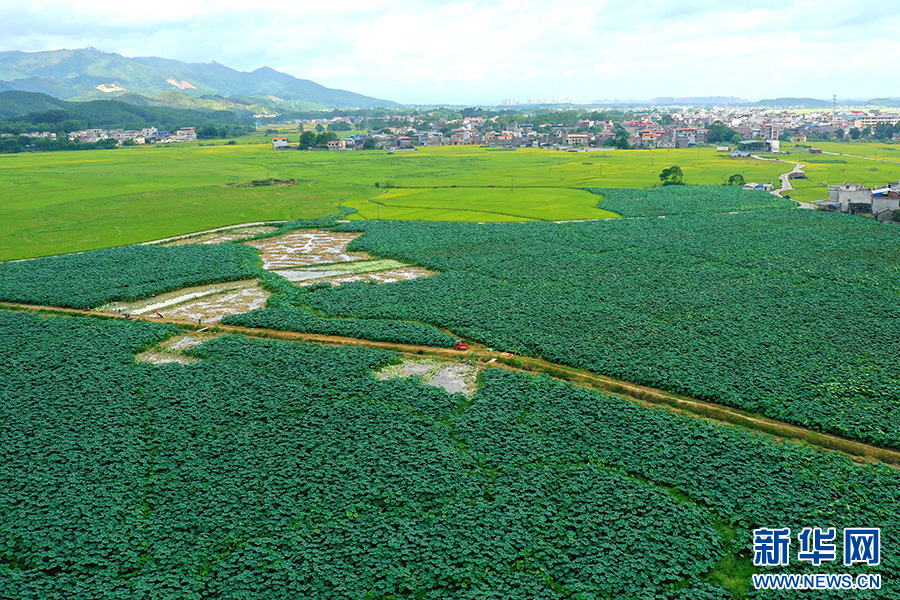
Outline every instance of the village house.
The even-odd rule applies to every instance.
[[[565,145],[574,146],[588,146],[590,141],[590,136],[587,134],[581,134],[569,133],[565,135],[563,142]]]
[[[841,184],[829,186],[829,197],[825,200],[816,201],[822,210],[837,212],[843,212],[855,215],[871,215],[881,222],[887,222],[894,219],[894,211],[900,210],[900,183],[892,183],[880,188],[870,189],[860,184],[845,182]]]
[[[175,133],[173,137],[175,141],[185,142],[188,141],[197,141],[197,135],[195,129],[192,127],[186,127],[184,128],[179,128]]]

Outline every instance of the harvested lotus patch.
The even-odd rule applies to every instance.
[[[267,226],[255,226],[230,229],[221,231],[183,237],[160,244],[164,246],[172,246],[188,244],[218,244],[229,241],[235,241],[242,240],[259,235],[273,233],[278,228]]]
[[[212,323],[217,322],[227,315],[241,314],[265,307],[270,293],[259,286],[258,280],[248,280],[188,288],[131,303],[113,303],[100,308],[102,311],[125,313],[142,316],[161,316],[167,318],[188,320]]]
[[[273,272],[291,281],[298,282],[310,280],[318,280],[343,275],[349,275],[393,269],[408,266],[398,261],[389,259],[375,259],[350,262],[333,263],[326,265],[294,268],[290,269],[280,269]]]
[[[135,360],[139,362],[146,362],[154,364],[178,363],[187,364],[200,361],[197,357],[184,354],[184,351],[197,346],[208,340],[222,335],[202,332],[193,332],[177,335],[155,345],[147,350],[136,355]]]
[[[264,269],[273,270],[323,264],[364,260],[371,260],[374,258],[366,253],[348,252],[347,247],[351,241],[362,234],[359,233],[341,233],[322,230],[298,230],[280,236],[247,242],[247,244],[259,249]]]
[[[420,359],[409,359],[397,364],[388,365],[376,373],[376,377],[383,380],[414,376],[419,377],[424,384],[442,388],[451,393],[461,393],[468,397],[473,396],[477,390],[477,376],[480,370],[477,366],[472,364],[443,361],[435,359]]]
[[[400,281],[405,281],[435,275],[435,272],[419,267],[404,267],[383,271],[362,273],[347,275],[324,276],[319,279],[309,279],[297,282],[301,286],[305,286],[325,282],[329,283],[333,286],[338,286],[345,283],[358,282],[392,283]]]

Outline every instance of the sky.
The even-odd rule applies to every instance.
[[[244,0],[0,0],[0,50],[37,51],[91,47],[128,56],[155,56],[190,62],[216,62],[243,71],[265,66],[328,86],[404,103],[421,104],[499,104],[503,99],[556,98],[579,102],[694,96],[735,96],[751,100],[779,97],[852,98],[899,97],[895,74],[900,63],[900,3],[881,0],[733,0],[727,4],[721,0],[330,0],[268,0],[256,3]]]

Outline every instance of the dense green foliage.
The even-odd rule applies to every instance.
[[[170,247],[137,245],[13,262],[0,263],[0,301],[78,308],[93,307],[115,300],[135,300],[190,286],[254,278],[258,273],[258,257],[254,249],[236,244],[215,245],[183,245]]]
[[[213,126],[226,127],[227,131],[245,133],[251,130],[249,116],[243,117],[235,112],[219,110],[202,110],[156,106],[142,106],[114,100],[95,100],[87,102],[69,102],[57,100],[41,94],[30,94],[23,92],[1,92],[0,102],[5,102],[6,96],[11,96],[12,106],[0,110],[0,132],[21,133],[29,131],[71,131],[89,128],[112,129],[116,128],[133,129],[154,126],[161,130],[173,130],[179,127],[192,126]],[[20,112],[30,101],[36,109],[25,113]]]
[[[350,248],[418,264],[442,273],[433,277],[383,286],[337,288],[310,292],[307,303],[332,316],[414,320],[429,323],[496,348],[536,356],[647,385],[763,413],[774,418],[891,447],[900,447],[900,379],[898,319],[892,311],[900,287],[899,230],[845,215],[796,210],[767,210],[732,214],[704,214],[564,224],[484,224],[370,223],[346,226],[367,231]],[[719,187],[726,197],[742,198],[740,191]],[[676,188],[654,191],[652,196],[689,191]]]
[[[602,197],[598,207],[618,214],[624,217],[653,217],[686,214],[723,213],[728,212],[794,208],[796,204],[792,201],[783,199],[766,192],[719,186],[695,186],[673,187],[667,188],[653,188],[645,190],[621,188],[585,188],[589,191]]]
[[[673,165],[662,170],[659,175],[659,178],[663,186],[680,185],[684,185],[682,169],[678,165]]]
[[[309,309],[307,302],[309,292],[320,287],[330,287],[329,283],[318,286],[300,287],[278,275],[267,271],[260,270],[257,274],[263,286],[273,294],[268,301],[266,308],[223,318],[223,324],[365,339],[376,341],[444,347],[452,347],[457,338],[430,325],[383,319],[330,318]],[[317,221],[294,221],[283,224],[276,232],[259,236],[259,238],[276,236],[296,229],[329,227],[335,224],[334,220],[344,215],[333,215]],[[356,284],[366,286],[372,284]]]
[[[713,583],[718,563],[728,551],[745,561],[749,550],[748,530],[757,526],[882,526],[884,549],[897,547],[900,476],[891,468],[855,465],[840,457],[662,411],[647,410],[621,400],[549,380],[495,370],[485,371],[481,391],[471,400],[407,379],[377,380],[371,372],[392,360],[392,353],[227,337],[209,341],[194,352],[201,362],[158,366],[133,362],[133,354],[173,331],[161,325],[0,313],[0,447],[9,449],[0,463],[0,598],[230,598],[259,597],[351,598],[617,598],[711,600],[730,596]],[[887,550],[877,571],[886,574],[884,597],[891,596],[898,569],[895,555]],[[723,527],[737,529],[733,545],[719,534]]]
[[[719,123],[715,123],[707,126],[709,131],[707,139],[708,143],[712,144],[725,143],[739,143],[742,138],[740,134],[726,126]]]
[[[894,469],[882,466],[860,467],[843,458],[791,444],[778,444],[768,437],[656,410],[648,410],[614,398],[549,380],[494,370],[483,373],[483,385],[471,407],[454,420],[454,430],[486,468],[497,469],[501,478],[508,470],[523,469],[535,473],[574,464],[600,465],[676,492],[684,501],[707,507],[711,515],[736,529],[735,554],[748,560],[752,543],[752,529],[776,522],[795,531],[814,522],[841,528],[860,523],[877,523],[883,530],[885,548],[900,542],[900,474]],[[900,561],[886,557],[883,567],[887,580],[900,575]],[[894,581],[883,590],[884,597],[898,597]],[[788,570],[801,572],[805,565],[794,558]],[[829,570],[840,571],[842,567],[830,563]]]
[[[441,331],[431,325],[384,319],[329,318],[311,311],[306,304],[309,289],[299,287],[281,277],[260,268],[256,250],[242,244],[225,243],[217,245],[130,246],[23,261],[0,263],[0,301],[77,308],[92,308],[116,300],[131,301],[186,287],[229,281],[258,278],[273,295],[264,309],[224,318],[225,324],[367,339],[376,341],[445,347],[452,347],[456,337]],[[353,211],[345,208],[342,213],[331,215],[315,221],[290,221],[281,225],[275,232],[257,236],[251,239],[275,236],[301,228],[334,226],[335,220]]]
[[[98,140],[97,142],[89,142],[71,141],[64,137],[59,137],[55,139],[24,136],[14,136],[10,137],[0,138],[0,153],[13,153],[39,151],[39,152],[81,150],[111,149],[117,147],[118,143],[115,139]]]
[[[301,307],[276,307],[256,310],[245,314],[228,316],[223,319],[224,324],[354,338],[397,343],[424,345],[439,347],[452,347],[457,338],[426,324],[410,323],[397,320],[380,319],[330,318],[321,316]]]

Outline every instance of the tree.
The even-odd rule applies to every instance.
[[[620,149],[628,149],[631,147],[628,143],[628,133],[620,124],[616,124],[614,132],[614,137],[607,139],[604,143],[605,146],[611,146]]]
[[[325,129],[323,125],[321,124],[317,124],[315,128],[318,133],[325,131]]]
[[[743,174],[732,174],[728,179],[728,185],[733,185],[742,186],[746,183]]]
[[[376,144],[373,138],[366,138],[363,144],[362,149],[365,150],[372,150],[376,148]]]
[[[657,119],[657,123],[661,126],[666,127],[670,126],[675,123],[675,119],[668,113],[661,113]]]
[[[840,140],[844,138],[845,137],[845,133],[844,129],[840,128],[838,128],[835,132],[835,139]]]
[[[735,131],[718,122],[708,126],[709,135],[707,139],[708,143],[736,143],[741,140],[741,136]]]
[[[306,149],[312,146],[316,143],[316,134],[311,131],[304,131],[300,136],[299,149]]]
[[[663,186],[676,185],[684,185],[683,176],[683,170],[678,166],[671,166],[662,170],[659,175],[661,181]]]
[[[215,127],[211,125],[206,125],[201,127],[197,130],[197,134],[198,138],[203,139],[214,139],[219,137],[219,130]]]
[[[849,130],[850,135],[851,139],[856,140],[860,138],[861,134],[861,130],[855,127]]]
[[[894,126],[889,123],[880,123],[876,125],[872,136],[876,139],[882,139],[884,140],[889,139],[893,136],[894,130]]]
[[[324,132],[320,133],[316,136],[315,143],[316,146],[326,146],[329,141],[333,141],[338,139],[338,136],[333,132]]]

